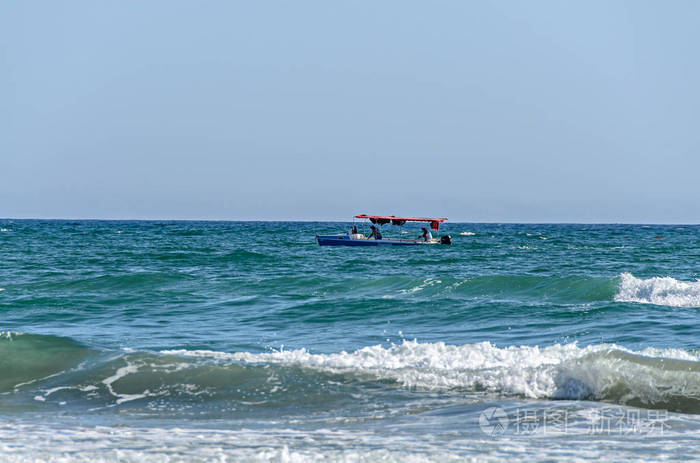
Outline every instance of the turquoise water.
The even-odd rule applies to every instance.
[[[346,232],[349,223],[69,221],[1,220],[0,229],[0,459],[139,461],[238,459],[266,461],[456,461],[464,459],[541,461],[560,460],[686,460],[695,456],[700,425],[700,265],[700,226],[445,224],[440,231],[452,235],[454,245],[389,248],[318,247],[313,234]],[[404,227],[404,236],[418,236],[418,228]]]

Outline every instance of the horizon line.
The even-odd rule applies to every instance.
[[[9,217],[0,217],[0,220],[51,221],[84,221],[117,222],[155,222],[159,221],[170,222],[286,222],[309,223],[347,223],[354,222],[354,220],[336,220],[324,219],[310,220],[288,219],[196,219],[150,218],[146,219],[140,218],[136,219],[110,218],[60,218],[52,217],[48,218],[36,217],[27,217],[23,218]],[[647,225],[652,226],[661,225],[698,226],[700,223],[682,222],[601,222],[596,221],[584,222],[548,221],[533,221],[523,222],[506,220],[500,221],[470,221],[448,220],[447,224],[488,224],[535,225]]]

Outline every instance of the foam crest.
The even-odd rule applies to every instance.
[[[168,354],[256,364],[277,364],[323,370],[335,373],[350,372],[373,375],[379,380],[391,380],[409,388],[485,392],[533,398],[550,398],[607,400],[644,406],[667,406],[678,409],[691,408],[700,412],[700,362],[696,355],[679,349],[646,349],[636,352],[613,345],[601,345],[582,347],[572,344],[543,347],[531,346],[514,346],[499,348],[487,342],[457,346],[441,343],[421,343],[414,341],[405,341],[401,344],[385,348],[379,345],[366,347],[351,353],[313,354],[304,349],[266,353],[195,351],[176,350],[162,352]]]
[[[620,277],[618,291],[615,297],[615,301],[622,302],[635,302],[680,307],[700,307],[700,281],[692,282],[681,281],[670,277],[657,277],[646,279],[637,278],[629,273],[623,273]]]

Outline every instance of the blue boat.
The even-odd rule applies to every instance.
[[[393,245],[391,246],[402,245],[404,246],[409,245],[436,244],[431,242],[419,242],[418,240],[396,239],[378,239],[380,240],[364,237],[356,238],[349,234],[344,235],[316,235],[316,238],[320,246],[380,246]]]
[[[367,237],[363,234],[356,232],[337,235],[322,235],[316,234],[316,240],[320,246],[410,246],[436,244],[451,244],[451,238],[448,234],[438,238],[427,237],[425,238],[411,239],[383,238],[380,233],[380,238],[371,237]],[[367,219],[372,223],[381,226],[390,223],[394,225],[401,226],[408,222],[425,222],[430,223],[431,228],[436,231],[439,229],[439,224],[448,220],[445,218],[429,218],[407,217],[385,216],[371,216],[362,214],[354,217],[360,219]]]

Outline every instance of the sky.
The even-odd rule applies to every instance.
[[[0,217],[41,218],[281,220],[349,220],[355,213],[434,216],[469,222],[581,222],[700,223],[700,1],[595,0],[591,1],[275,1],[7,1],[0,2]]]

